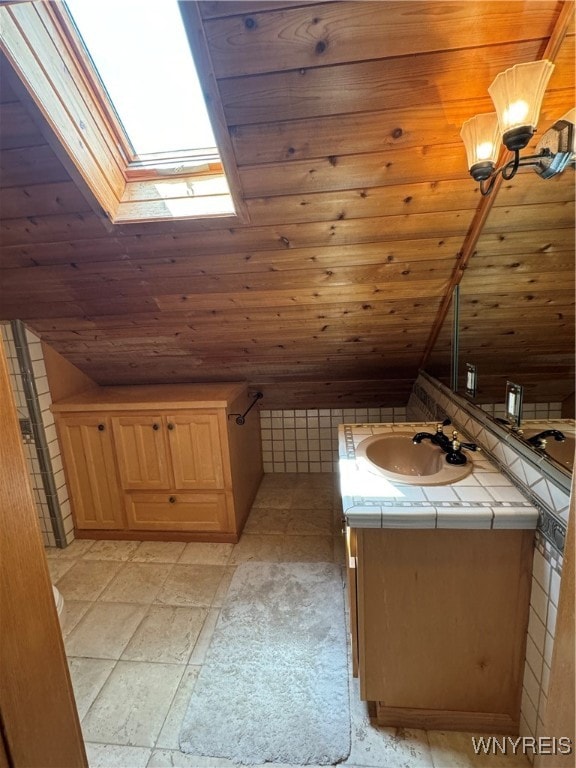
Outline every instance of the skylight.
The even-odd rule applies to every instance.
[[[136,154],[140,155],[179,152],[206,149],[208,154],[217,154],[216,144],[199,82],[176,0],[66,0],[66,4],[82,37],[99,75]]]

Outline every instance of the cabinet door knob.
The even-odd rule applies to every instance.
[[[172,504],[176,502],[176,497],[174,496],[170,496],[169,498],[169,502]]]
[[[159,429],[159,425],[156,423],[155,422],[152,426],[153,430],[157,431]]]
[[[98,423],[97,429],[100,431],[104,431],[105,429],[105,425],[100,423],[99,425]]]
[[[173,430],[174,428],[174,424],[169,422],[167,426],[169,430]]]

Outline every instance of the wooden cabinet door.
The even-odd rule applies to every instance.
[[[166,427],[162,416],[158,414],[140,414],[142,415],[112,417],[118,464],[122,487],[127,490],[142,490],[169,489],[172,485],[167,449],[166,434]]]
[[[176,489],[222,489],[224,485],[222,450],[217,413],[189,413],[168,415],[167,424],[175,483]]]
[[[109,419],[105,417],[93,416],[67,416],[59,420],[59,430],[64,462],[74,513],[76,527],[80,529],[124,529],[123,502],[116,474],[113,443]]]

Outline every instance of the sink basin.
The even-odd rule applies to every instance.
[[[417,445],[412,442],[413,433],[402,433],[397,432],[373,435],[360,442],[356,449],[356,456],[362,466],[372,472],[395,482],[412,485],[447,485],[462,479],[472,472],[473,466],[471,458],[467,456],[468,462],[463,465],[451,465],[446,462],[446,454],[437,446],[433,445],[427,440]]]

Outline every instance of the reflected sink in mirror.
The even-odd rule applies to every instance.
[[[557,422],[529,422],[525,421],[522,426],[523,430],[522,438],[527,441],[532,437],[541,433],[541,432],[551,428],[560,430],[565,436],[565,440],[560,442],[551,437],[546,438],[546,445],[545,449],[536,449],[540,453],[552,459],[565,468],[572,472],[574,463],[576,442],[576,430],[574,426],[569,424]]]
[[[473,469],[472,459],[467,454],[467,463],[463,465],[451,465],[446,462],[446,454],[442,449],[426,441],[416,444],[412,443],[413,433],[402,433],[397,432],[373,435],[360,442],[356,448],[356,457],[362,467],[373,473],[398,483],[423,486],[434,485],[447,485],[458,481],[470,474]]]

